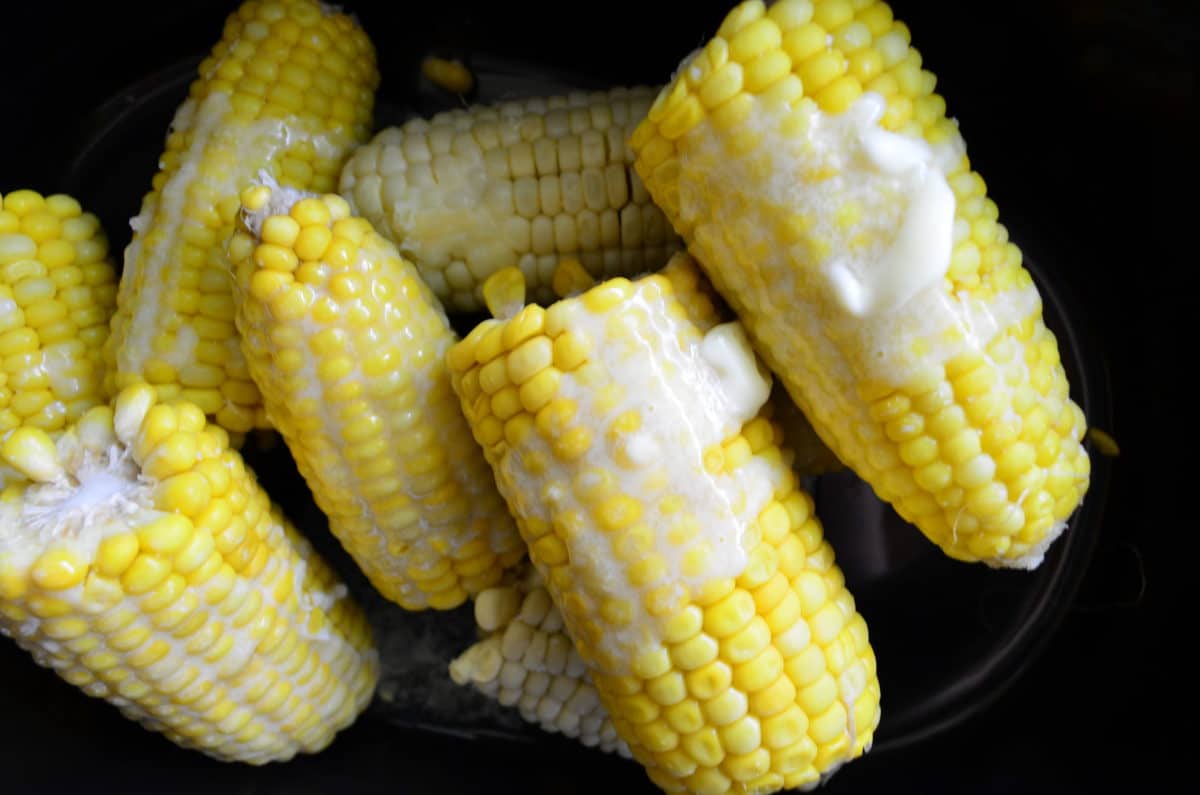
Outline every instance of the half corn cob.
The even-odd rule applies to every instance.
[[[83,212],[78,202],[67,195],[43,196],[31,190],[19,190],[0,197],[0,433],[25,425],[55,431],[80,418],[87,410],[104,402],[102,352],[115,302],[117,280],[103,231],[96,216]]]
[[[410,264],[362,218],[350,217],[349,205],[338,196],[310,197],[290,190],[260,186],[245,192],[246,223],[229,245],[235,267],[237,322],[250,372],[262,391],[268,417],[284,438],[336,536],[383,595],[409,609],[451,608],[499,580],[503,569],[525,555],[519,535],[455,401],[444,357],[456,338],[441,307]]]
[[[1072,401],[1054,336],[1042,322],[1040,296],[965,153],[965,145],[904,27],[882,1],[782,0],[767,10],[761,0],[749,0],[731,11],[713,40],[687,59],[630,140],[647,187],[744,323],[756,346],[829,446],[903,516],[954,558],[1022,569],[1036,567],[1088,489],[1090,462],[1080,441],[1087,427],[1081,409]]]
[[[191,403],[157,401],[153,388],[142,384],[123,390],[112,405],[94,408],[53,442],[42,430],[24,426],[4,436],[0,458],[28,479],[8,486],[0,499],[0,630],[70,683],[117,706],[128,717],[180,744],[222,760],[264,763],[322,749],[365,708],[377,679],[377,658],[366,619],[325,564],[277,511],[218,427],[206,424],[203,412]]]
[[[628,746],[617,737],[616,730],[601,704],[585,664],[564,629],[562,617],[534,569],[521,581],[490,588],[480,593],[475,601],[476,622],[488,635],[450,663],[449,672],[456,684],[470,684],[504,706],[516,706],[524,719],[548,732],[561,734],[603,751],[630,757]]]
[[[737,323],[721,325],[689,261],[679,255],[663,273],[631,282],[619,277],[544,310],[534,304],[505,319],[486,320],[451,351],[448,359],[458,395],[540,571],[621,738],[663,790],[701,793],[764,792],[811,784],[868,748],[879,718],[879,689],[866,626],[843,583],[808,496],[798,488],[777,428],[760,414],[770,389]]]
[[[134,237],[126,251],[117,312],[106,353],[110,389],[144,381],[156,385],[165,398],[182,397],[198,405],[227,430],[239,433],[267,425],[259,394],[250,377],[236,337],[226,246],[232,233],[239,192],[264,169],[285,186],[322,191],[333,190],[343,160],[353,146],[367,139],[378,77],[372,45],[353,19],[313,0],[248,0],[227,21],[223,38],[200,67],[199,76],[175,116],[158,173],[133,225]]]
[[[550,301],[550,278],[560,255],[575,254],[592,275],[630,274],[661,266],[677,244],[660,210],[653,205],[632,168],[633,157],[624,141],[650,105],[653,91],[645,87],[526,100],[446,112],[385,130],[354,153],[341,175],[340,193],[416,264],[426,282],[451,311],[482,309],[481,286],[488,276],[508,266],[520,267],[535,300]]]

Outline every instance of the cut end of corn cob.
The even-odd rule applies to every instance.
[[[271,504],[219,427],[206,424],[203,412],[191,403],[159,401],[151,386],[123,389],[112,406],[95,407],[53,441],[43,430],[25,426],[6,435],[0,445],[0,460],[24,479],[10,484],[0,498],[0,631],[70,683],[117,706],[123,714],[176,743],[222,760],[260,764],[322,749],[367,706],[377,679],[378,665],[367,620],[328,567]]]
[[[767,792],[810,785],[869,748],[879,717],[879,688],[865,622],[856,611],[806,494],[799,490],[778,430],[764,415],[770,384],[737,324],[721,324],[688,258],[678,255],[663,273],[637,280],[613,279],[543,310],[532,306],[508,321],[486,320],[452,350],[448,358],[459,398],[544,581],[620,735],[657,785],[669,792]]]
[[[488,589],[475,598],[475,616],[480,628],[489,634],[453,661],[448,669],[453,680],[460,685],[470,685],[505,706],[516,707],[524,719],[550,733],[559,733],[605,752],[631,757],[628,747],[620,738],[602,705],[584,663],[564,629],[562,617],[534,570],[521,581]]]
[[[379,81],[372,44],[353,19],[313,0],[248,0],[227,20],[223,39],[200,65],[199,76],[173,121],[158,174],[138,216],[131,221],[135,236],[127,249],[112,337],[106,350],[109,390],[140,382],[154,384],[165,398],[181,397],[195,403],[230,432],[241,433],[268,426],[258,390],[249,375],[235,331],[226,245],[233,230],[239,192],[264,169],[283,185],[315,191],[332,191],[346,154],[369,136],[375,88]]]
[[[440,305],[410,264],[362,218],[352,217],[348,203],[334,194],[319,196],[258,184],[242,192],[243,228],[236,233],[228,250],[235,267],[237,323],[250,373],[261,389],[268,418],[282,435],[335,534],[382,595],[409,609],[451,609],[499,580],[504,569],[524,557],[520,538],[453,396],[444,357],[456,338]]]
[[[961,137],[904,27],[884,2],[847,3],[840,0],[783,0],[770,6],[751,0],[732,10],[713,39],[686,61],[631,137],[638,174],[745,325],[765,359],[827,444],[881,496],[954,558],[1016,568],[1035,568],[1086,492],[1091,464],[1080,442],[1087,425],[1068,388],[1054,337],[1042,321],[1040,296],[967,157]]]
[[[660,210],[651,202],[635,172],[626,139],[650,105],[653,89],[638,87],[517,101],[452,111],[387,129],[354,153],[341,175],[340,193],[417,266],[426,282],[450,310],[471,311],[483,308],[482,284],[488,276],[508,266],[521,269],[533,301],[550,302],[552,273],[561,256],[574,255],[593,276],[629,275],[660,267],[679,245]]]
[[[76,199],[60,194],[45,196],[30,190],[17,190],[0,196],[0,434],[23,425],[56,432],[80,418],[87,410],[104,402],[102,349],[108,337],[109,322],[115,306],[117,281],[104,233],[96,216],[84,212]]]

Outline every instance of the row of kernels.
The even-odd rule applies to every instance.
[[[193,87],[192,95],[201,98],[211,93],[228,93],[237,118],[249,121],[259,118],[297,117],[334,121],[347,126],[369,124],[369,112],[363,117],[364,98],[369,109],[369,89],[374,86],[373,48],[363,31],[343,16],[328,17],[308,3],[293,4],[291,13],[268,20],[255,20],[244,25],[236,18],[229,19],[222,42],[202,65],[201,74],[212,75]]]
[[[764,537],[785,542],[781,552],[795,581],[773,569],[775,555],[767,555],[754,577],[759,584],[750,592],[729,585],[712,590],[714,597],[675,615],[666,626],[670,662],[679,672],[661,670],[651,654],[634,663],[638,675],[649,679],[644,690],[624,686],[627,681],[604,677],[597,682],[618,704],[613,711],[631,721],[642,748],[634,746],[634,755],[664,766],[675,775],[692,775],[696,766],[720,767],[721,775],[737,780],[757,778],[773,768],[779,776],[808,764],[824,765],[845,754],[847,743],[842,741],[847,715],[845,706],[835,702],[837,687],[828,674],[819,674],[824,659],[809,637],[824,645],[844,640],[848,631],[839,608],[826,607],[834,592],[805,570],[808,551],[801,545],[790,555],[785,550],[803,536],[791,536],[791,514],[821,537],[804,500],[785,495],[788,504],[796,504],[792,514],[777,502],[763,510]],[[857,697],[863,732],[873,726],[879,693]],[[757,745],[764,739],[787,752],[763,755]],[[863,672],[873,673],[873,661],[862,665]],[[800,619],[813,618],[813,633]],[[791,670],[793,679],[783,677],[785,670]],[[807,592],[807,603],[797,596]],[[753,762],[744,755],[757,754]]]
[[[436,385],[423,397],[432,427],[414,427],[417,393],[399,365],[407,358],[436,367],[446,330],[437,312],[415,311],[395,301],[405,296],[420,301],[426,293],[413,274],[399,270],[402,263],[362,219],[344,217],[349,207],[338,197],[297,201],[288,215],[269,218],[263,223],[263,243],[242,261],[259,268],[250,277],[251,294],[276,316],[273,323],[260,304],[247,306],[247,344],[269,350],[258,331],[270,327],[270,345],[281,346],[265,364],[295,373],[276,383],[272,402],[293,444],[304,450],[302,472],[330,513],[338,517],[337,532],[360,557],[374,580],[390,583],[405,604],[420,608],[423,592],[435,608],[452,606],[498,578],[497,554],[485,539],[489,529],[474,526],[453,479],[447,454],[431,429],[453,424],[453,413],[442,408]],[[465,543],[448,558],[422,547],[423,518],[445,528],[460,527]],[[323,257],[319,264],[332,266],[322,284],[289,285],[288,268],[304,246],[303,257]],[[288,306],[296,289],[311,290],[309,317],[321,332],[285,334],[287,328],[302,332],[303,324],[286,326]],[[356,479],[358,493],[389,518],[384,536],[372,520],[355,521],[361,510],[343,485],[346,474]],[[405,328],[426,347],[381,343],[371,319]],[[312,396],[311,384],[302,371],[313,366],[327,399],[324,405]],[[320,442],[327,419],[336,419],[342,444]],[[368,291],[364,277],[380,270],[395,271],[392,278],[376,279]],[[377,412],[382,405],[395,420],[390,431]],[[404,496],[407,489],[425,496],[417,502]],[[391,432],[402,433],[399,442],[384,443]],[[515,556],[517,551],[500,549],[502,559]],[[360,366],[366,382],[352,377]],[[320,240],[310,231],[326,229]]]

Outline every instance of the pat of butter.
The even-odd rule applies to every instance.
[[[700,355],[715,371],[719,384],[719,395],[732,415],[740,424],[753,418],[765,403],[770,393],[771,383],[763,374],[743,328],[738,321],[715,326],[706,333],[700,347]]]
[[[848,313],[860,317],[885,312],[903,305],[916,294],[941,280],[948,270],[951,258],[956,204],[955,199],[932,148],[922,140],[885,130],[877,125],[884,106],[877,96],[868,94],[846,113],[858,134],[845,143],[858,150],[847,165],[863,174],[865,180],[886,178],[907,204],[901,211],[890,242],[869,259],[856,261],[836,256],[827,263],[827,270],[834,293]]]

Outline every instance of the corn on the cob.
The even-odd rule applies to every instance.
[[[1087,424],[1070,394],[1054,336],[1042,322],[1040,296],[965,153],[965,145],[905,28],[882,1],[782,0],[769,8],[752,0],[734,8],[709,44],[689,57],[630,139],[644,183],[745,324],[756,346],[829,446],[903,516],[954,558],[1008,567],[1035,568],[1086,492],[1091,464],[1080,441]]]
[[[631,274],[662,265],[677,242],[660,210],[653,205],[632,168],[633,157],[624,141],[649,106],[653,90],[642,87],[510,102],[496,106],[451,111],[384,130],[353,154],[342,173],[340,193],[416,264],[423,278],[450,310],[467,311],[483,308],[481,288],[486,277],[508,266],[521,268],[535,300],[551,301],[550,278],[560,255],[574,254],[593,275]]]
[[[544,310],[532,304],[508,319],[484,321],[448,357],[456,391],[550,592],[622,739],[661,789],[699,793],[764,792],[810,784],[869,747],[879,716],[879,688],[866,627],[834,563],[833,554],[779,443],[780,431],[760,414],[770,388],[737,323],[718,325],[715,310],[698,288],[697,274],[681,255],[663,273],[638,280],[614,279]]]
[[[0,433],[25,425],[56,431],[79,419],[87,410],[104,402],[102,352],[115,302],[116,277],[103,230],[94,214],[84,213],[76,199],[60,194],[45,197],[31,190],[19,190],[0,197]]]
[[[375,686],[378,666],[368,623],[329,569],[271,503],[218,426],[208,425],[200,408],[184,402],[158,402],[152,387],[140,384],[121,391],[113,405],[94,408],[53,442],[42,430],[24,426],[7,434],[0,446],[0,459],[27,478],[8,485],[0,499],[0,630],[70,683],[117,706],[128,717],[180,744],[219,759],[259,764],[321,749],[366,706]]]
[[[490,588],[480,593],[475,601],[476,622],[488,635],[450,663],[450,675],[457,684],[470,685],[505,706],[515,706],[525,720],[551,733],[561,733],[591,747],[629,757],[629,748],[617,735],[616,730],[601,704],[585,664],[564,629],[562,617],[534,569],[521,581]]]
[[[341,163],[352,147],[368,138],[377,76],[373,46],[353,19],[313,0],[249,0],[227,19],[222,41],[200,65],[199,76],[175,116],[158,173],[133,225],[134,237],[126,251],[116,318],[106,353],[110,391],[139,381],[156,385],[165,398],[181,397],[197,404],[227,430],[239,433],[267,425],[258,391],[250,377],[236,337],[226,247],[232,231],[240,191],[264,170],[284,185],[325,192],[334,189]]]
[[[450,609],[499,580],[503,569],[524,557],[521,539],[455,401],[445,363],[446,350],[457,340],[441,307],[410,264],[362,218],[351,217],[348,204],[335,194],[317,198],[285,189],[260,186],[245,191],[246,222],[229,245],[235,268],[237,322],[250,372],[261,389],[268,417],[283,436],[333,531],[382,595],[409,609]]]

